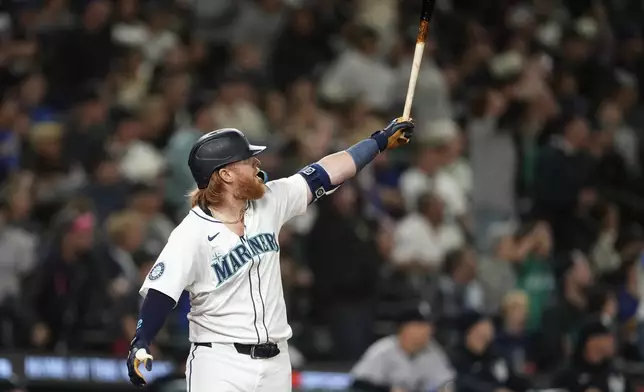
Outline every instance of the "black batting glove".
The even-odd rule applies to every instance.
[[[142,387],[146,385],[146,382],[139,368],[142,363],[147,371],[151,371],[153,358],[149,353],[150,352],[148,344],[139,340],[135,337],[130,344],[130,348],[127,359],[128,375],[132,384],[138,387]]]
[[[415,123],[413,119],[403,120],[401,117],[394,120],[385,128],[372,134],[371,137],[377,141],[379,148],[381,152],[387,149],[391,149],[399,147],[408,143],[412,137],[415,126]]]

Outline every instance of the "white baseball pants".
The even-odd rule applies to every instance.
[[[186,364],[186,372],[187,392],[291,392],[292,386],[291,365],[286,342],[278,343],[280,352],[277,356],[267,359],[252,359],[249,355],[239,354],[232,344],[213,343],[212,347],[198,346],[192,345]]]

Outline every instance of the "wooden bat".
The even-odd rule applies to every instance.
[[[402,118],[406,120],[410,118],[413,99],[421,64],[429,28],[429,24],[435,7],[436,0],[423,0],[419,28],[417,36],[409,83]]]

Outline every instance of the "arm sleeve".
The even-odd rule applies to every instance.
[[[168,296],[154,289],[148,291],[141,308],[139,319],[137,323],[136,337],[150,344],[162,327],[167,317],[175,306],[176,302]]]
[[[299,173],[292,176],[268,182],[267,185],[270,195],[271,202],[279,227],[292,218],[305,212],[308,204],[308,195],[309,189],[305,179]]]
[[[185,226],[180,225],[172,233],[166,245],[145,280],[140,290],[140,294],[145,297],[151,288],[170,297],[176,305],[183,291],[194,283],[195,279],[196,260],[198,259],[200,248],[195,235]]]

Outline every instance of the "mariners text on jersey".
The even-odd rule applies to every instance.
[[[219,254],[215,249],[214,253],[212,266],[215,272],[218,282],[218,287],[232,276],[242,269],[242,267],[255,258],[267,252],[278,252],[279,248],[274,233],[259,234],[247,239],[241,236],[240,243],[229,252],[223,255]]]

